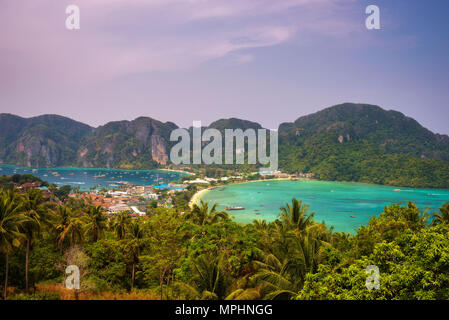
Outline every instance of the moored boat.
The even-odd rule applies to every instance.
[[[236,210],[244,210],[245,208],[240,206],[236,206],[234,207],[226,207],[225,210],[231,210],[229,211]]]

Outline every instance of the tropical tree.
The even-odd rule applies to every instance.
[[[198,256],[192,264],[193,274],[192,282],[197,294],[195,294],[203,300],[208,300],[225,299],[227,291],[230,284],[224,263],[225,262],[223,254],[215,255],[209,253]]]
[[[265,231],[269,229],[269,225],[265,219],[264,220],[258,219],[254,219],[253,222],[253,224],[256,230],[263,231]]]
[[[439,208],[440,213],[435,213],[433,214],[433,218],[434,218],[432,223],[433,225],[440,224],[449,224],[449,202],[443,204],[443,206]]]
[[[140,251],[141,251],[142,240],[144,237],[144,230],[139,219],[134,219],[129,224],[127,234],[127,239],[126,246],[128,247],[131,258],[132,269],[131,288],[132,289],[134,288],[136,267],[139,262]]]
[[[85,234],[90,236],[91,240],[95,242],[103,235],[106,228],[106,224],[107,218],[101,206],[89,206],[85,216],[86,223],[84,227],[85,227]]]
[[[400,210],[400,214],[407,222],[413,229],[419,229],[425,226],[427,221],[430,216],[429,210],[428,209],[424,209],[421,215],[419,209],[415,203],[408,201],[407,203],[407,207],[405,208],[401,208],[404,210]]]
[[[125,238],[126,232],[127,229],[131,218],[128,212],[124,211],[122,211],[118,213],[118,215],[112,220],[111,227],[111,228],[115,234],[115,235],[119,241]]]
[[[228,213],[224,212],[217,212],[216,209],[218,205],[216,202],[212,207],[209,208],[209,202],[207,201],[200,200],[200,205],[194,204],[190,213],[186,214],[186,218],[192,220],[195,224],[202,225],[214,224],[221,220],[225,220],[229,217]]]
[[[286,206],[280,207],[281,212],[280,217],[282,223],[285,227],[289,229],[293,229],[298,232],[304,232],[307,228],[313,224],[313,219],[314,213],[307,214],[309,207],[308,205],[301,203],[303,202],[294,198],[293,197],[291,206],[287,201]]]
[[[32,244],[33,239],[39,234],[41,227],[41,223],[48,222],[48,218],[47,209],[45,205],[45,200],[42,195],[42,190],[35,188],[31,188],[24,194],[21,200],[22,204],[22,209],[25,216],[28,217],[27,221],[22,224],[21,229],[22,232],[25,236],[25,245],[26,249],[25,262],[25,282],[26,292],[30,291],[29,290],[29,262],[30,248]]]
[[[14,247],[20,246],[20,239],[26,238],[24,234],[20,232],[22,225],[29,220],[27,217],[21,213],[22,208],[16,192],[12,190],[5,191],[0,189],[0,250],[5,256],[6,263],[5,264],[5,276],[3,296],[5,300],[7,296],[9,266],[9,256]]]
[[[277,225],[276,231],[272,246],[263,248],[258,250],[258,256],[252,263],[256,273],[250,279],[259,289],[260,294],[266,299],[289,299],[294,298],[303,285],[306,274],[310,272],[315,272],[323,258],[322,250],[324,242],[317,237],[317,229],[312,228],[299,234],[294,230],[287,231],[285,227]]]
[[[262,259],[254,261],[257,271],[255,275],[250,279],[255,285],[260,287],[260,291],[264,293],[264,299],[290,299],[294,297],[300,288],[300,281],[290,273],[294,262],[286,257],[281,257],[272,253],[263,253]]]
[[[71,248],[72,247],[83,240],[83,236],[82,231],[83,221],[80,215],[73,212],[71,208],[66,205],[58,205],[54,213],[56,217],[57,222],[55,228],[57,232],[57,243],[62,252],[63,244],[68,237]]]

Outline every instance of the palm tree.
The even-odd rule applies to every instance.
[[[256,230],[263,231],[265,231],[269,229],[269,225],[265,219],[264,220],[258,219],[254,219],[253,222],[253,224]]]
[[[424,209],[422,214],[420,214],[419,210],[416,204],[412,202],[408,201],[407,204],[407,208],[402,208],[404,209],[400,211],[400,215],[413,227],[419,229],[425,226],[430,214],[428,209]]]
[[[25,237],[26,246],[25,267],[25,282],[26,292],[30,291],[29,290],[29,260],[30,248],[32,244],[33,239],[40,231],[41,226],[41,222],[47,222],[47,211],[45,207],[45,201],[42,195],[42,191],[40,189],[32,188],[24,194],[22,201],[24,214],[28,217],[28,221],[23,224],[21,230]]]
[[[66,205],[58,205],[55,210],[55,214],[57,221],[56,226],[56,230],[58,233],[57,240],[62,252],[64,241],[69,237],[70,246],[73,247],[77,242],[81,242],[83,238],[82,234],[82,230],[83,222],[80,216],[73,213],[71,208]]]
[[[7,295],[9,264],[9,256],[14,247],[18,247],[20,243],[19,239],[23,239],[25,236],[20,231],[21,226],[29,219],[21,213],[21,206],[17,195],[14,190],[5,191],[0,189],[0,251],[4,254],[6,259],[4,289],[3,296],[6,301]]]
[[[441,213],[434,213],[433,216],[434,219],[432,223],[433,225],[440,224],[449,224],[449,202],[443,204],[443,206],[439,208],[440,212]]]
[[[282,238],[281,246],[272,252],[266,252],[259,250],[260,258],[253,261],[254,267],[256,271],[255,275],[251,277],[251,281],[259,286],[259,292],[263,295],[265,299],[289,299],[294,298],[302,287],[306,274],[317,270],[318,266],[322,259],[322,241],[316,238],[316,233],[313,229],[310,231],[306,231],[301,234],[291,232],[287,232]],[[279,232],[285,232],[285,228],[279,228]]]
[[[85,233],[90,235],[93,242],[96,242],[103,234],[106,228],[106,224],[107,218],[103,211],[103,208],[100,206],[89,206],[87,211],[86,218]]]
[[[225,299],[226,300],[256,300],[261,298],[261,292],[260,288],[252,288],[244,289],[240,288],[230,293]]]
[[[191,212],[186,215],[186,218],[191,219],[195,223],[199,225],[204,225],[217,223],[220,220],[226,220],[228,217],[228,213],[224,212],[216,212],[216,208],[218,204],[216,203],[209,209],[209,202],[201,200],[200,205],[194,204]]]
[[[289,299],[298,294],[300,287],[299,280],[292,276],[290,273],[292,261],[287,258],[282,258],[272,253],[264,253],[262,260],[255,260],[254,263],[256,265],[257,271],[255,275],[250,280],[259,286],[261,293],[262,291],[266,299]]]
[[[112,222],[111,227],[115,234],[118,240],[123,240],[126,234],[126,231],[130,222],[130,217],[129,213],[125,211],[120,211],[122,212],[119,212],[118,216],[114,218]]]
[[[299,232],[304,232],[307,228],[313,224],[313,219],[314,213],[307,214],[309,206],[302,203],[302,201],[299,201],[293,197],[291,206],[287,201],[285,206],[280,208],[281,212],[280,216],[282,224],[289,229],[293,229]]]
[[[223,255],[213,255],[209,253],[198,256],[192,265],[194,275],[192,279],[197,295],[201,297],[201,299],[211,300],[222,299],[226,297],[226,292],[228,288],[229,284],[228,278],[224,266],[224,262]]]
[[[144,232],[143,228],[140,223],[139,219],[135,219],[129,223],[127,235],[127,240],[128,238],[127,244],[129,251],[131,255],[132,267],[132,276],[131,289],[135,288],[134,287],[135,277],[135,272],[136,266],[139,262],[141,242],[144,236]]]

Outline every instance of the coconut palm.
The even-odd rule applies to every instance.
[[[307,228],[313,224],[313,219],[314,213],[307,214],[309,207],[308,205],[301,203],[303,202],[294,198],[293,197],[291,206],[287,201],[285,206],[280,208],[281,212],[280,217],[282,223],[285,227],[289,229],[293,229],[299,232],[304,232]]]
[[[198,256],[192,265],[193,273],[192,283],[201,299],[211,300],[222,299],[226,297],[226,293],[230,283],[224,267],[224,262],[223,255],[213,255],[209,253]]]
[[[263,295],[265,299],[290,299],[296,296],[303,284],[306,274],[310,272],[315,272],[322,259],[322,242],[315,237],[315,233],[311,231],[307,231],[301,234],[297,234],[291,232],[286,236],[284,244],[287,248],[279,248],[273,252],[266,252],[259,250],[260,258],[253,261],[255,271],[255,275],[251,277],[251,281],[257,286],[259,286],[259,292]],[[281,231],[286,230],[281,228]]]
[[[6,299],[7,295],[9,264],[9,256],[14,247],[18,247],[20,244],[20,239],[26,238],[24,234],[20,232],[22,225],[29,220],[27,217],[21,213],[21,205],[17,195],[14,190],[7,190],[9,191],[0,190],[0,250],[5,256],[6,263],[5,264],[5,276],[3,297]]]
[[[26,291],[29,292],[29,260],[30,248],[32,244],[33,239],[39,234],[41,227],[41,223],[49,222],[48,221],[49,216],[48,211],[45,206],[45,201],[42,195],[41,189],[31,188],[24,194],[22,199],[23,211],[24,215],[28,217],[28,221],[27,221],[22,225],[21,230],[25,237],[25,245],[26,249],[25,262],[25,283]]]
[[[249,288],[247,289],[238,289],[230,293],[225,299],[226,300],[256,300],[261,298],[261,289],[259,288]]]
[[[81,216],[77,214],[73,213],[72,209],[66,205],[58,205],[54,213],[56,217],[57,222],[55,228],[58,234],[57,239],[58,244],[62,252],[63,245],[66,239],[69,238],[70,248],[77,244],[77,242],[81,242],[83,238],[82,231],[83,222]]]
[[[300,288],[300,281],[294,277],[293,278],[291,272],[292,261],[285,257],[283,258],[272,253],[264,253],[262,259],[254,261],[257,271],[255,275],[250,280],[261,289],[259,289],[263,294],[265,299],[290,299],[296,295]]]
[[[103,235],[106,228],[106,224],[107,218],[101,206],[89,206],[85,216],[86,223],[85,226],[85,234],[90,235],[91,241],[96,242]]]
[[[191,212],[186,215],[186,218],[191,219],[195,224],[202,225],[214,224],[221,220],[226,220],[228,217],[228,213],[224,212],[217,212],[216,209],[218,204],[216,203],[211,207],[209,209],[209,202],[201,200],[199,206],[196,204],[193,205]]]
[[[264,220],[258,219],[254,219],[253,222],[253,224],[256,230],[263,231],[264,231],[268,230],[270,226],[264,218]]]
[[[114,232],[118,240],[121,240],[125,238],[126,232],[127,229],[130,222],[130,217],[129,213],[125,211],[120,211],[122,212],[119,212],[118,216],[113,219],[111,224],[111,228]]]
[[[440,224],[449,224],[449,202],[448,202],[443,205],[443,206],[439,208],[440,213],[434,213],[433,216],[434,219],[432,223],[433,225]]]
[[[413,227],[419,229],[425,226],[427,221],[430,216],[429,210],[428,209],[424,209],[421,215],[420,212],[416,204],[412,202],[408,201],[407,203],[407,207],[400,211],[400,215]]]
[[[135,288],[134,287],[135,279],[135,270],[138,263],[139,263],[140,251],[142,243],[141,243],[144,236],[144,230],[139,219],[134,219],[129,223],[127,233],[127,241],[126,245],[129,249],[131,257],[132,267],[131,289]]]

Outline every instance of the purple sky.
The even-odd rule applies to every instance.
[[[343,102],[363,102],[401,111],[435,132],[448,134],[449,68],[448,12],[449,2],[442,0],[424,1],[389,0],[93,0],[0,0],[0,111],[26,116],[53,113],[64,115],[95,126],[114,120],[133,119],[139,116],[148,116],[164,121],[172,121],[181,126],[190,126],[193,120],[200,120],[205,124],[223,117],[237,117],[260,122],[264,127],[275,128],[282,122],[292,121],[300,116]],[[80,5],[81,13],[81,30],[71,32],[65,28],[65,7],[70,4]],[[382,30],[370,31],[365,28],[365,9],[370,3],[380,6]]]

